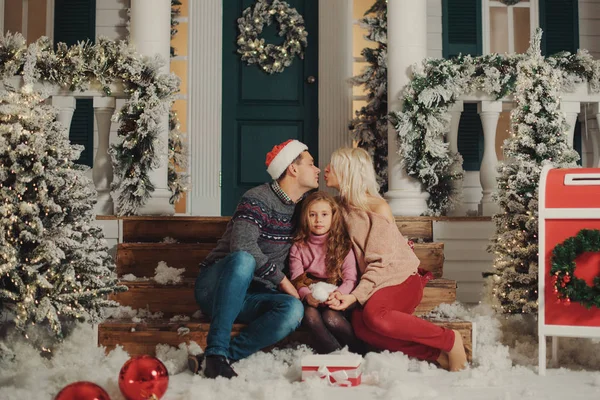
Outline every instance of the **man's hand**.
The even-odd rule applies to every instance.
[[[300,299],[298,292],[294,286],[287,277],[284,277],[282,281],[280,282],[279,286],[279,290],[294,297],[298,299]]]
[[[310,293],[305,296],[305,300],[307,304],[313,307],[317,308],[320,304],[321,302],[314,297],[311,293]]]
[[[330,306],[331,309],[341,311],[345,310],[353,304],[357,302],[357,298],[353,295],[351,294],[345,295],[338,292],[335,293],[335,298],[340,301],[340,304],[335,306],[333,305]]]

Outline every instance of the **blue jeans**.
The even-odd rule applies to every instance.
[[[209,266],[202,268],[195,282],[195,298],[203,313],[212,318],[207,340],[206,355],[221,355],[235,361],[246,357],[286,337],[298,327],[303,317],[304,311],[303,304],[296,298],[272,289],[250,287],[256,267],[255,258],[247,252],[237,251]],[[248,325],[238,336],[231,338],[232,326],[235,320]]]

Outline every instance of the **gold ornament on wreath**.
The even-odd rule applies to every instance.
[[[242,60],[246,61],[248,65],[257,64],[267,73],[283,72],[284,68],[290,66],[296,55],[303,60],[304,50],[307,46],[307,38],[308,34],[305,29],[303,17],[287,3],[279,0],[258,0],[254,5],[244,10],[241,17],[237,20],[240,33],[237,39],[238,51]],[[286,38],[283,45],[265,44],[265,40],[259,37],[262,32],[265,23],[269,26],[276,20],[279,26],[279,36]]]

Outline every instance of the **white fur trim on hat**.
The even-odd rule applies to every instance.
[[[308,150],[308,147],[303,143],[297,140],[293,140],[283,147],[271,162],[268,166],[267,171],[273,179],[278,179],[281,175],[292,162],[304,151]]]

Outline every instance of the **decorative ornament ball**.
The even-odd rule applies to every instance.
[[[133,357],[126,362],[121,369],[119,375],[119,387],[122,393],[127,400],[135,400],[160,399],[165,393],[168,387],[169,377],[167,369],[161,361],[154,357],[146,355]]]
[[[72,383],[64,387],[56,396],[53,400],[110,400],[110,398],[106,391],[101,387],[91,382],[83,381]]]

